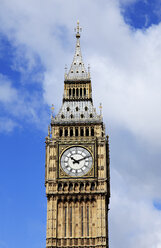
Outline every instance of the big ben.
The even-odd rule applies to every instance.
[[[103,122],[102,113],[97,114],[96,110],[93,105],[91,79],[89,70],[87,71],[83,62],[80,45],[80,31],[79,22],[77,22],[76,35],[76,46],[73,61],[69,70],[65,73],[64,84],[64,90],[62,106],[57,115],[52,115],[51,122],[46,139],[46,153],[45,176],[45,181],[47,200],[47,221],[46,248],[65,247],[71,248],[90,247],[105,248],[109,247],[108,232],[108,213],[110,193],[109,156],[109,152],[108,137],[105,133],[105,126]]]

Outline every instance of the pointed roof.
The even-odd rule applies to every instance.
[[[65,101],[62,105],[62,106],[58,114],[54,117],[52,117],[52,124],[62,124],[66,123],[67,124],[72,122],[73,123],[102,123],[102,115],[97,114],[96,110],[94,107],[92,102],[88,101]],[[68,112],[67,110],[68,108]]]
[[[69,71],[68,74],[65,74],[65,80],[84,80],[88,79],[89,81],[90,77],[89,72],[87,72],[83,62],[81,51],[80,44],[80,34],[81,28],[79,26],[79,21],[77,21],[76,36],[76,45],[74,57]]]

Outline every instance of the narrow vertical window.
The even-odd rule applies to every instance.
[[[86,96],[86,88],[84,88],[84,96]]]
[[[63,131],[61,127],[59,130],[59,136],[62,137],[63,133]]]
[[[76,95],[78,98],[78,87],[76,90]]]
[[[72,207],[70,207],[70,237],[72,237]]]
[[[73,98],[75,95],[75,88],[73,88]]]
[[[87,126],[86,131],[86,136],[89,136],[89,128]]]
[[[81,128],[80,133],[81,136],[84,136],[84,128]]]
[[[71,89],[69,89],[69,98],[71,95]]]
[[[80,88],[80,97],[82,97],[82,88]]]
[[[61,191],[62,189],[62,184],[60,182],[58,185],[58,191]]]
[[[65,207],[64,216],[64,236],[66,237],[67,223],[67,207]]]
[[[94,128],[92,126],[91,131],[91,136],[94,136]]]
[[[81,208],[81,232],[83,238],[83,230],[84,232],[83,227],[83,205]]]
[[[89,236],[89,206],[87,206],[87,236]]]
[[[76,128],[75,131],[75,136],[78,136],[78,128]]]
[[[68,129],[65,129],[65,137],[69,136],[68,135]]]
[[[73,128],[71,128],[70,131],[70,135],[72,138],[73,134]]]

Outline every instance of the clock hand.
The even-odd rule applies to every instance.
[[[85,156],[87,157],[82,157],[84,158],[77,160],[80,161],[81,161],[87,158],[88,158],[92,156]]]
[[[84,157],[78,160],[76,160],[76,162],[74,160],[73,165],[74,163],[78,163],[83,160],[92,156],[87,156],[85,157]]]
[[[77,160],[72,157],[70,158],[74,161],[73,164],[76,163],[80,164],[79,163],[78,160]]]

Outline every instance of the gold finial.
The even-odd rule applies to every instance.
[[[77,22],[77,27],[75,29],[76,34],[76,38],[80,38],[80,33],[82,30],[82,29],[79,25],[79,19]]]
[[[102,103],[101,102],[99,107],[100,109],[100,116],[102,116]]]
[[[53,117],[54,111],[54,106],[53,103],[51,109],[52,115]]]

